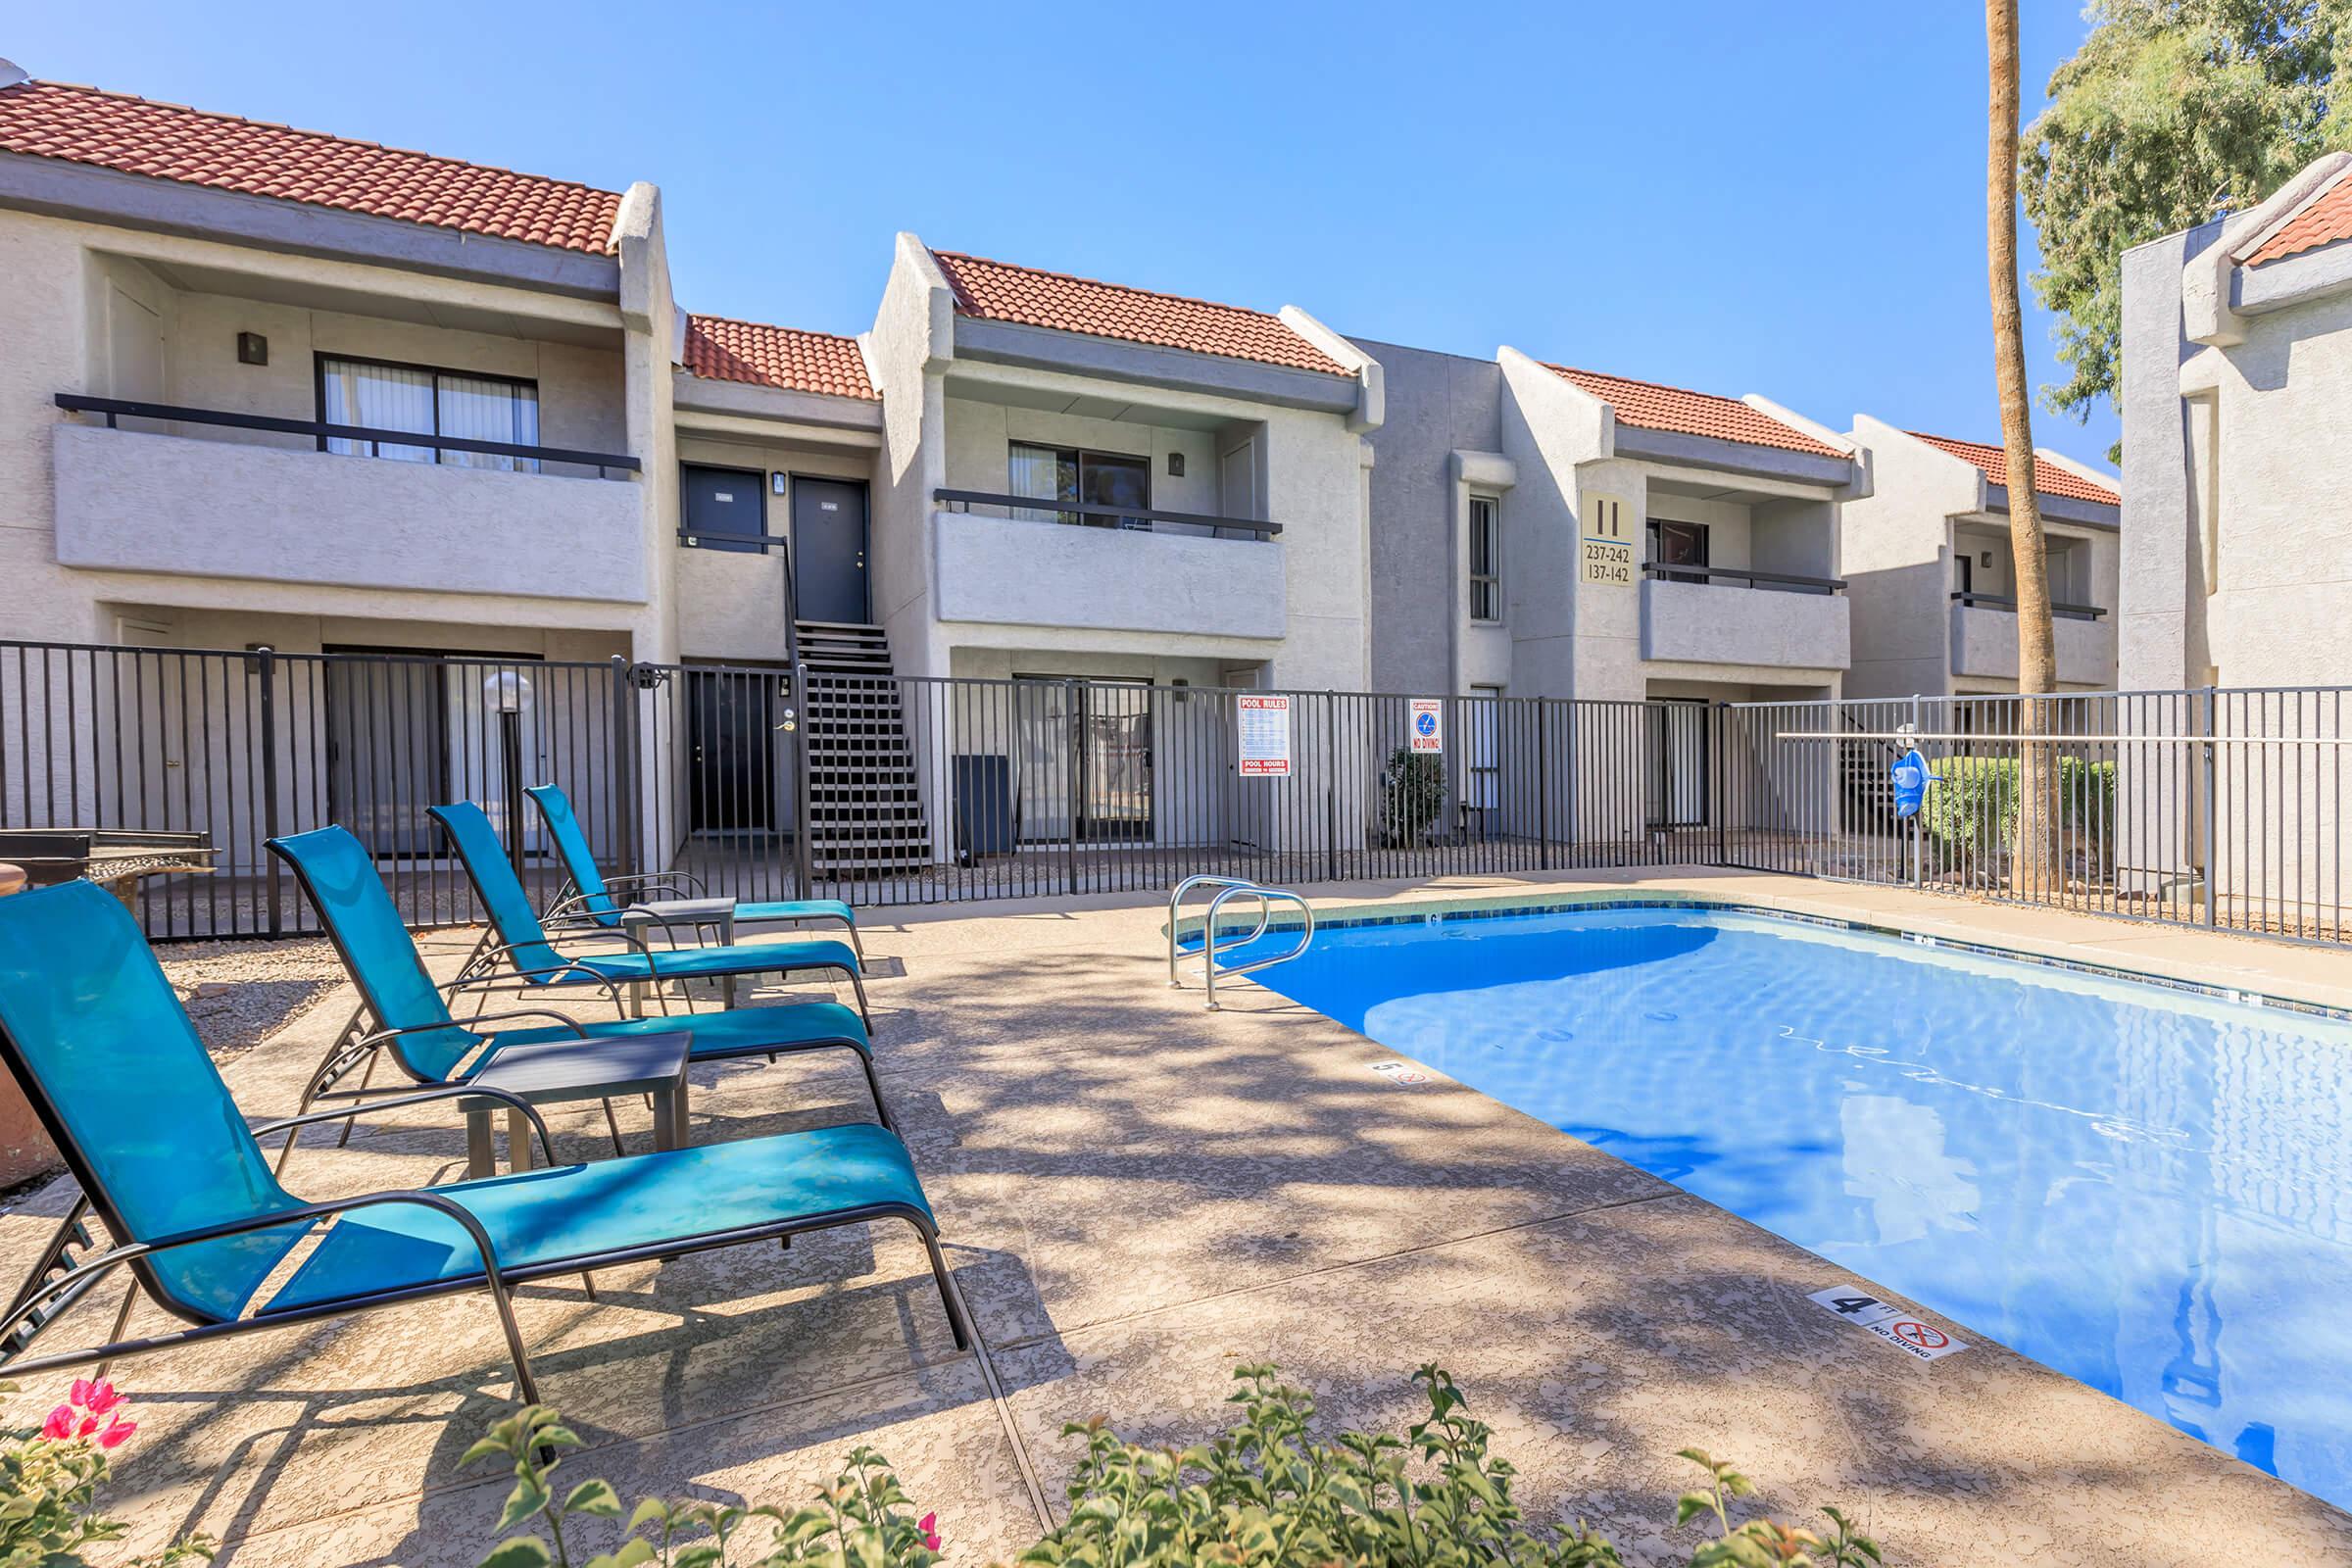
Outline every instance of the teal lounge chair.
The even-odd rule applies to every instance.
[[[727,1060],[827,1050],[856,1052],[883,1126],[892,1126],[874,1072],[868,1036],[854,1011],[835,1002],[701,1012],[683,1020],[661,1017],[581,1022],[551,1012],[524,1010],[483,1015],[459,1024],[448,1007],[448,989],[434,984],[366,848],[342,826],[332,827],[268,840],[268,848],[290,868],[356,985],[374,1031],[349,1026],[337,1039],[305,1089],[298,1112],[307,1112],[318,1100],[366,1098],[378,1058],[387,1055],[413,1086],[465,1082],[508,1049],[576,1038],[590,1040],[662,1032],[683,1027],[693,1037],[690,1061]],[[335,1090],[334,1085],[365,1063],[358,1090]],[[517,1024],[536,1019],[537,1026],[485,1030],[484,1024]],[[278,1167],[281,1171],[296,1135],[290,1134]]]
[[[701,880],[682,870],[609,877],[603,876],[585,833],[563,788],[547,783],[526,789],[569,873],[569,882],[545,912],[550,916],[585,913],[606,929],[621,929],[623,907],[644,912],[656,925],[671,919],[684,923],[692,918],[691,905],[710,903]],[[852,906],[839,900],[732,902],[731,916],[734,925],[777,923],[834,922],[844,926],[861,960],[862,947]],[[615,898],[614,889],[627,889],[625,900]]]
[[[949,1284],[933,1216],[905,1146],[887,1129],[863,1123],[440,1185],[305,1202],[272,1176],[256,1135],[434,1101],[486,1094],[457,1084],[249,1128],[126,907],[91,883],[78,880],[0,900],[0,1052],[82,1191],[0,1320],[0,1363],[20,1377],[452,1294],[486,1291],[500,1321],[522,1401],[539,1399],[511,1298],[515,1286],[542,1279],[855,1223],[904,1219],[922,1237],[958,1349],[969,1347],[968,1329]],[[61,1312],[126,1267],[133,1282],[105,1346],[36,1357],[24,1354]],[[140,1291],[185,1327],[124,1341],[128,1311]],[[272,1272],[316,1238],[283,1285],[264,1292]],[[97,1250],[83,1222],[93,1209],[110,1234],[111,1247]],[[519,1098],[507,1097],[548,1145],[544,1122]]]
[[[643,988],[670,980],[716,979],[727,984],[730,1002],[733,980],[744,975],[799,973],[809,970],[836,970],[848,976],[856,991],[861,1022],[871,1025],[858,960],[850,947],[830,938],[653,951],[631,932],[604,930],[601,926],[553,938],[531,905],[486,814],[473,803],[455,803],[427,808],[454,846],[500,941],[475,954],[462,979],[492,972],[504,958],[522,987],[628,986],[641,1012]],[[583,937],[626,941],[629,951],[568,956],[558,951],[556,942]]]

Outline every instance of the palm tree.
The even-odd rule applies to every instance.
[[[1996,375],[2006,466],[2019,646],[2019,805],[2010,879],[2013,892],[2055,887],[2058,766],[2050,747],[2031,740],[2047,729],[2046,704],[2031,697],[2056,688],[2056,670],[2044,534],[2034,480],[2034,458],[2017,269],[2017,191],[2020,117],[2017,0],[1986,0],[1989,87],[1986,202],[1989,287]]]

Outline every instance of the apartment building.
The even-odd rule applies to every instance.
[[[855,338],[693,314],[673,303],[658,189],[606,190],[68,85],[18,79],[0,87],[0,250],[23,284],[0,305],[0,558],[19,589],[0,610],[0,636],[146,646],[760,666],[801,661],[832,681],[810,743],[844,750],[844,792],[893,803],[838,859],[920,861],[953,853],[946,797],[959,745],[999,760],[1023,833],[1226,834],[1220,811],[1197,806],[1179,825],[1160,799],[1220,793],[1152,768],[1148,711],[1084,715],[1102,757],[1022,765],[1023,737],[1063,733],[1066,681],[1361,688],[1366,676],[1364,435],[1381,420],[1380,367],[1297,308],[1261,313],[897,242],[874,327]],[[757,798],[758,827],[787,822],[775,691],[688,675],[678,797]],[[389,751],[336,726],[425,736],[465,720],[482,693],[410,690],[319,693],[330,751]],[[901,712],[891,675],[1020,681],[997,713]],[[433,787],[496,792],[495,757]]]
[[[1386,370],[1390,418],[1371,438],[1373,681],[1382,689],[1607,699],[1837,696],[1852,657],[1839,562],[1839,510],[1870,491],[1870,474],[1848,441],[1760,398],[1723,397],[1540,362],[1508,346],[1485,360],[1363,341]]]
[[[956,858],[985,840],[1303,846],[1359,832],[1358,806],[1269,815],[1279,792],[1235,783],[1234,739],[1187,687],[1374,691],[1456,701],[1455,808],[1491,807],[1495,696],[1659,702],[1650,822],[1694,826],[1710,794],[1706,703],[1837,697],[1910,656],[1874,650],[1923,617],[1951,630],[1943,680],[1996,681],[1998,566],[1965,567],[2004,523],[1980,453],[1867,423],[1841,435],[1758,396],[1725,397],[1541,361],[1508,347],[1484,360],[1341,336],[1300,308],[1248,309],[895,239],[872,327],[853,337],[694,313],[673,299],[658,188],[604,189],[53,82],[0,80],[0,252],[19,283],[0,303],[0,556],[18,589],[0,608],[0,637],[176,648],[539,661],[542,705],[612,660],[677,667],[666,754],[644,793],[683,804],[654,834],[690,830],[697,800],[725,799],[731,829],[783,831],[799,811],[781,757],[800,697],[744,673],[808,666],[809,828],[820,869],[877,871]],[[306,700],[345,802],[392,794],[361,775],[412,740],[474,729],[495,683],[341,671]],[[1859,516],[1943,575],[1980,569],[1961,601],[1878,616],[1850,586]],[[375,830],[389,842],[429,849],[425,796],[499,793],[506,761],[458,754]],[[2112,606],[2112,516],[2080,519],[2084,601]],[[2099,482],[2053,458],[2053,489]],[[1405,717],[1367,710],[1367,736]]]
[[[1964,696],[2017,691],[2018,637],[2006,456],[2002,446],[1909,431],[1863,415],[1848,435],[1875,473],[1873,491],[1846,506],[1843,524],[1846,593],[1852,607],[1855,659],[1844,691],[1852,697]],[[2035,451],[2034,484],[2044,534],[2059,686],[2063,690],[2112,690],[2116,686],[2121,497],[2119,480],[2051,451]]]
[[[1836,698],[1853,657],[1840,562],[1840,510],[1871,491],[1871,471],[1848,440],[1760,397],[1718,396],[1542,362],[1507,346],[1490,361],[1362,340],[1387,374],[1388,420],[1372,436],[1372,679],[1380,690],[1439,693],[1467,700],[1465,805],[1480,808],[1479,778],[1498,744],[1489,713],[1499,696],[1660,702],[1646,746],[1650,782],[1641,823],[1593,823],[1596,831],[1705,826],[1719,761],[1707,756],[1707,703]]]
[[[2121,589],[2121,680],[2131,687],[2333,685],[2352,683],[2352,653],[2335,633],[2352,614],[2352,530],[2343,497],[2352,490],[2352,451],[2341,437],[2352,395],[2352,153],[2332,153],[2315,162],[2256,209],[2132,248],[2124,259],[2120,397],[2124,418],[2125,544]]]

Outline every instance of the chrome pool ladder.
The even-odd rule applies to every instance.
[[[1196,887],[1212,886],[1219,890],[1211,897],[1202,926],[1201,957],[1208,1010],[1217,1010],[1216,988],[1218,979],[1248,974],[1296,958],[1307,952],[1315,932],[1315,913],[1305,899],[1296,891],[1265,886],[1247,879],[1198,873],[1179,882],[1169,897],[1167,916],[1168,973],[1170,988],[1184,989],[1180,968],[1179,914],[1183,898]],[[1238,964],[1219,965],[1219,956],[1250,945],[1267,931],[1277,901],[1297,905],[1304,921],[1297,944],[1285,951]],[[1247,931],[1220,941],[1216,924],[1226,903],[1238,899],[1256,901],[1255,922]]]

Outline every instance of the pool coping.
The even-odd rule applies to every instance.
[[[1733,913],[1853,933],[1888,937],[1926,948],[2068,971],[2105,980],[2146,984],[2212,1001],[2352,1023],[2352,1006],[2325,1004],[2269,991],[2197,980],[2114,962],[2097,962],[1854,917],[1828,914],[1694,892],[1668,895],[1596,889],[1569,895],[1542,893],[1408,900],[1405,904],[1356,904],[1313,910],[1316,931],[1431,924],[1597,909],[1691,909]],[[1194,956],[1205,914],[1180,916],[1174,930],[1187,957]],[[1268,918],[1259,936],[1302,930],[1304,919],[1288,911]]]

